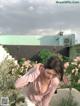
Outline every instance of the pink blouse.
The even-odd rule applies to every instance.
[[[41,87],[41,84],[39,78],[40,80],[39,76],[40,78],[40,71],[35,69],[36,68],[33,68],[28,71],[30,72],[28,72],[23,76],[17,80],[15,85],[17,89],[18,88],[22,88],[23,92],[25,96],[26,97],[27,97],[36,104],[38,105],[36,106],[49,106],[50,101],[54,93],[58,86],[60,81],[59,80],[57,77],[53,78],[50,83],[46,92],[44,93],[40,93],[39,91]]]

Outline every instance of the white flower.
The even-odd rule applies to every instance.
[[[80,84],[80,78],[78,81],[78,84]]]
[[[12,69],[12,74],[15,74],[15,69]]]
[[[78,71],[78,68],[75,68],[76,71]]]
[[[15,65],[18,65],[18,61],[16,60],[14,61]]]
[[[80,68],[80,64],[79,63],[78,68]]]
[[[78,60],[75,58],[73,61],[77,62]]]
[[[75,75],[78,75],[78,70],[76,70],[75,73]]]
[[[75,71],[75,69],[72,69],[72,73],[76,72]]]
[[[12,60],[12,56],[10,55],[9,54],[7,59]]]
[[[73,65],[77,65],[77,63],[75,62],[70,63]]]

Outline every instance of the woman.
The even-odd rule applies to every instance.
[[[44,65],[40,63],[35,66],[31,69],[23,76],[16,81],[15,86],[17,89],[20,88],[24,88],[24,90],[25,100],[27,104],[27,106],[49,106],[51,99],[54,93],[58,87],[58,86],[61,80],[62,82],[63,78],[63,64],[62,62],[58,57],[54,56],[52,57],[50,57]]]

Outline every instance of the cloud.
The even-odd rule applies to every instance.
[[[61,30],[66,30],[70,29],[71,31],[78,32],[79,34],[80,26],[80,11],[80,6],[75,4],[76,5],[70,4],[72,5],[60,4],[56,4],[56,1],[54,0],[13,0],[15,1],[7,0],[1,0],[0,7],[0,30],[1,34],[16,34],[21,34],[25,35],[30,34],[44,34],[49,33],[51,34]]]
[[[41,4],[52,5],[56,3],[56,0],[29,0],[30,3],[37,4]],[[26,1],[27,0],[25,0],[25,1]]]

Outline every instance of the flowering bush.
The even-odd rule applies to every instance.
[[[23,58],[19,60],[18,59],[18,63],[19,67],[17,71],[16,72],[16,73],[18,76],[19,77],[25,74],[29,69],[33,67],[34,63],[33,63],[29,60],[25,59],[27,58]]]
[[[7,96],[8,98],[9,96],[9,100],[10,106],[23,106],[19,104],[20,101],[22,105],[23,101],[24,103],[24,98],[23,95],[18,91],[20,90],[16,90],[15,87],[15,83],[16,79],[25,73],[28,69],[32,67],[32,65],[31,65],[29,60],[25,60],[22,64],[22,65],[17,63],[19,62],[13,58],[11,58],[13,57],[9,55],[7,56],[6,57],[2,62],[1,64],[0,62],[0,98],[3,97]]]
[[[68,77],[69,81],[69,86],[73,87],[79,90],[80,90],[80,56],[79,56],[74,59],[70,61],[65,63],[64,68],[65,66],[65,73]]]

